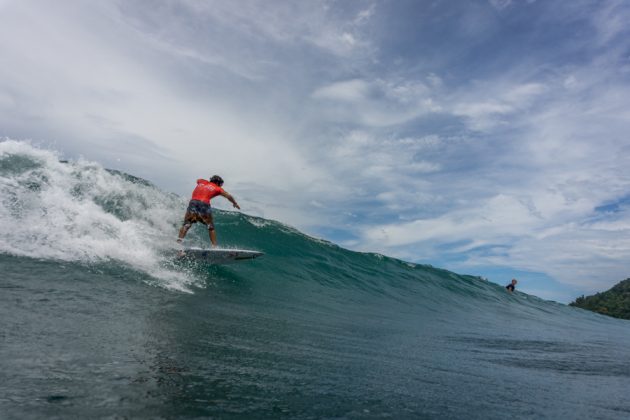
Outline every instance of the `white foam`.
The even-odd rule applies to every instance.
[[[248,216],[244,218],[251,224],[259,228],[267,227],[272,225],[272,222],[264,219]]]
[[[172,245],[181,214],[176,210],[183,209],[185,204],[178,198],[161,192],[153,187],[132,182],[109,172],[97,163],[82,160],[70,163],[61,163],[57,153],[36,148],[25,142],[8,140],[0,142],[0,252],[27,257],[91,263],[114,260],[146,273],[156,279],[155,283],[171,289],[188,291],[195,280],[189,275],[166,265]],[[105,208],[113,206],[123,214],[116,215]]]

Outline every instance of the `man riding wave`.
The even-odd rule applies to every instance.
[[[197,185],[192,194],[192,196],[185,214],[184,222],[179,232],[178,243],[182,242],[193,223],[200,222],[207,226],[211,243],[213,247],[217,246],[217,242],[210,201],[213,198],[220,195],[226,198],[232,203],[234,208],[240,209],[240,207],[234,198],[226,191],[222,187],[224,181],[219,175],[213,175],[210,180],[200,179],[197,180]]]

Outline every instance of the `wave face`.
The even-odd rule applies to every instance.
[[[223,246],[257,249],[267,253],[263,258],[230,266],[212,266],[175,261],[173,244],[188,199],[164,192],[144,180],[103,168],[91,161],[60,162],[58,154],[9,139],[0,143],[0,316],[2,320],[0,362],[5,378],[0,384],[0,410],[10,418],[127,417],[315,418],[434,417],[463,418],[619,418],[630,414],[626,392],[630,387],[630,324],[519,293],[510,296],[502,287],[478,278],[373,254],[351,252],[326,241],[314,239],[284,224],[232,212],[215,211],[218,238]],[[189,245],[208,245],[207,232],[195,225],[187,238]]]

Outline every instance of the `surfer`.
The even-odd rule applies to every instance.
[[[516,279],[512,279],[510,284],[507,285],[506,288],[510,293],[514,292],[515,288],[516,283],[517,285],[517,281]]]
[[[211,243],[213,247],[217,245],[216,235],[215,230],[210,202],[211,199],[219,195],[225,197],[232,203],[234,208],[241,209],[234,197],[222,188],[224,181],[219,175],[213,175],[210,180],[200,179],[197,180],[197,185],[192,194],[192,196],[185,214],[184,222],[179,232],[177,242],[181,243],[189,230],[193,223],[200,222],[207,226]]]

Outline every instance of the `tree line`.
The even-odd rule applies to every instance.
[[[598,293],[594,295],[578,297],[575,301],[570,303],[569,305],[589,310],[613,317],[625,319],[630,319],[630,278],[620,282],[607,291]]]

